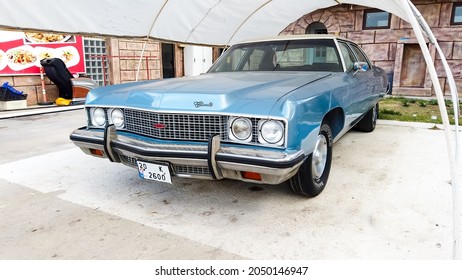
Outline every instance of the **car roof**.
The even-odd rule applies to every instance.
[[[316,39],[327,39],[340,40],[347,41],[353,43],[355,43],[352,41],[335,35],[327,34],[302,34],[300,35],[285,35],[268,37],[258,38],[256,39],[243,41],[238,43],[238,44],[247,43],[253,43],[271,41],[295,40]]]

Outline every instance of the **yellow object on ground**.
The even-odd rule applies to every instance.
[[[59,106],[66,106],[70,105],[72,101],[71,99],[58,98],[55,100],[55,104]]]

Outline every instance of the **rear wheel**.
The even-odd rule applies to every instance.
[[[333,142],[331,129],[327,124],[323,124],[320,129],[320,131],[316,141],[315,149],[314,150],[300,167],[298,171],[289,181],[292,190],[297,194],[308,197],[314,197],[318,195],[323,191],[328,179],[330,171],[332,158],[332,146]]]
[[[369,110],[363,118],[357,125],[357,129],[360,131],[365,132],[371,132],[375,129],[378,116],[379,106],[378,102],[374,107]]]

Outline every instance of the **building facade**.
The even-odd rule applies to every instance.
[[[334,34],[351,40],[360,44],[374,64],[386,70],[393,85],[393,94],[400,95],[423,96],[433,96],[434,94],[431,82],[424,59],[410,24],[396,16],[382,11],[359,6],[343,4],[307,14],[287,26],[279,35],[290,34],[323,33]],[[435,35],[450,66],[460,95],[462,87],[462,1],[440,0],[414,0],[413,2],[425,19]],[[428,44],[445,95],[451,94],[441,60],[432,44]]]

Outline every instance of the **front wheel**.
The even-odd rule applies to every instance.
[[[330,171],[332,159],[332,149],[333,141],[331,129],[327,124],[323,124],[320,129],[319,135],[318,135],[313,153],[309,155],[305,162],[300,167],[298,171],[289,181],[292,190],[297,194],[308,197],[314,197],[320,194],[324,189],[328,179]]]

